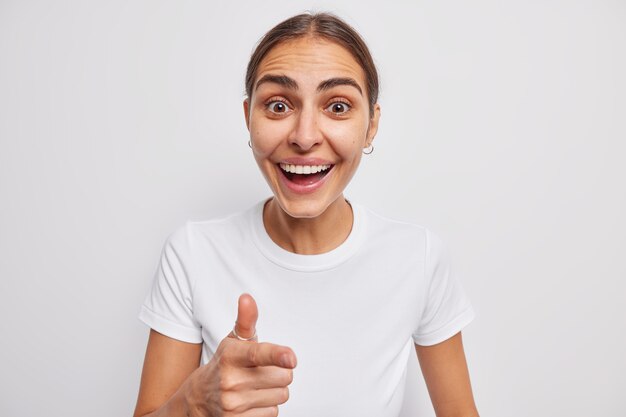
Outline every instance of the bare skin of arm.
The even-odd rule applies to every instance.
[[[188,377],[200,364],[201,350],[202,345],[183,342],[170,338],[151,329],[144,362],[139,393],[134,417],[147,416],[169,400],[167,408],[177,408],[182,409],[183,405],[181,394],[175,395],[183,383]],[[171,415],[183,415],[180,412]]]
[[[278,413],[278,405],[285,403],[289,397],[288,385],[293,381],[293,369],[298,361],[290,348],[269,343],[257,343],[255,327],[258,316],[257,302],[248,294],[242,294],[239,299],[237,320],[233,331],[221,341],[215,352],[207,364],[200,366],[202,345],[179,341],[151,330],[146,353],[137,403],[134,417],[275,417]]]
[[[454,336],[443,342],[430,346],[415,345],[417,355],[435,412],[437,417],[478,417],[479,415],[474,401],[469,374],[463,347],[461,331]]]
[[[195,381],[201,381],[200,385],[214,392],[220,391],[212,380],[199,378],[198,371],[204,371],[207,376],[218,367],[220,362],[199,368],[201,353],[201,344],[186,343],[173,339],[151,330],[143,369],[140,388],[134,417],[185,416],[190,415],[189,400],[193,398],[199,384],[191,380],[192,374],[196,375]],[[437,417],[479,417],[475,406],[460,333],[443,342],[432,346],[415,346],[420,364]],[[228,338],[221,343],[241,352],[233,357],[249,357],[250,355],[242,352],[250,351],[239,342]],[[253,356],[266,357],[263,361],[269,364],[276,361],[273,353],[278,348],[266,345],[263,350],[266,354]],[[276,416],[276,406],[256,410],[255,415]],[[291,374],[275,379],[273,386],[283,386],[291,383]],[[202,415],[214,415],[210,412],[201,412]],[[276,403],[283,403],[287,398],[283,399]],[[285,352],[283,347],[278,353]],[[208,398],[205,394],[200,398]]]

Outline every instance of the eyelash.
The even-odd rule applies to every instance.
[[[337,99],[333,99],[330,103],[325,109],[330,109],[333,105],[337,104],[341,104],[348,108],[343,112],[339,113],[335,113],[331,111],[328,112],[336,116],[342,116],[349,112],[352,108],[351,104],[345,99],[339,98],[335,98]]]
[[[289,102],[285,99],[281,97],[272,97],[265,102],[264,105],[267,110],[273,114],[277,115],[286,114],[290,110],[292,110],[292,107]],[[323,110],[327,111],[334,116],[342,116],[349,112],[352,108],[352,106],[348,100],[341,98],[334,98]],[[347,109],[341,113],[337,113],[327,110],[336,104],[340,104],[344,105]],[[279,103],[283,103],[287,108],[285,112],[276,112],[272,110],[271,106]]]
[[[291,110],[291,106],[289,102],[283,98],[279,97],[273,97],[269,99],[264,103],[265,108],[273,114],[280,115],[280,114],[284,114],[288,112],[288,110]],[[287,107],[287,111],[283,112],[276,112],[271,109],[271,106],[278,103],[282,103]]]

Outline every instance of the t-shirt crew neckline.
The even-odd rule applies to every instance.
[[[353,214],[353,222],[351,231],[345,241],[336,248],[326,253],[311,255],[298,254],[285,250],[274,242],[267,233],[263,221],[263,207],[268,200],[264,200],[253,207],[252,220],[253,240],[260,252],[270,261],[279,266],[293,271],[306,272],[315,272],[327,270],[334,268],[351,258],[357,251],[362,242],[365,225],[365,220],[362,207],[349,201]]]

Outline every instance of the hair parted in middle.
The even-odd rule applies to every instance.
[[[305,13],[294,16],[278,24],[265,34],[256,47],[248,63],[245,81],[246,94],[249,99],[252,95],[259,65],[270,50],[282,43],[304,37],[321,38],[336,43],[349,51],[364,71],[366,79],[370,117],[373,117],[374,107],[378,100],[379,88],[379,80],[378,73],[369,49],[362,38],[355,29],[338,17],[330,13]]]

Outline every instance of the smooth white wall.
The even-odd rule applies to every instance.
[[[269,28],[286,17],[308,9],[334,11],[354,25],[368,41],[382,74],[382,119],[374,153],[365,159],[346,195],[386,215],[425,224],[440,234],[451,248],[457,270],[478,314],[463,333],[476,400],[482,416],[624,416],[626,379],[626,266],[623,258],[626,247],[626,165],[626,2],[605,0],[537,1],[296,2],[82,1],[5,1],[0,1],[0,254],[0,416],[121,416],[133,413],[148,330],[135,316],[148,290],[164,238],[185,220],[211,217],[249,206],[269,194],[249,152],[242,111],[244,69],[255,42]],[[412,360],[405,415],[434,416],[416,361]]]

